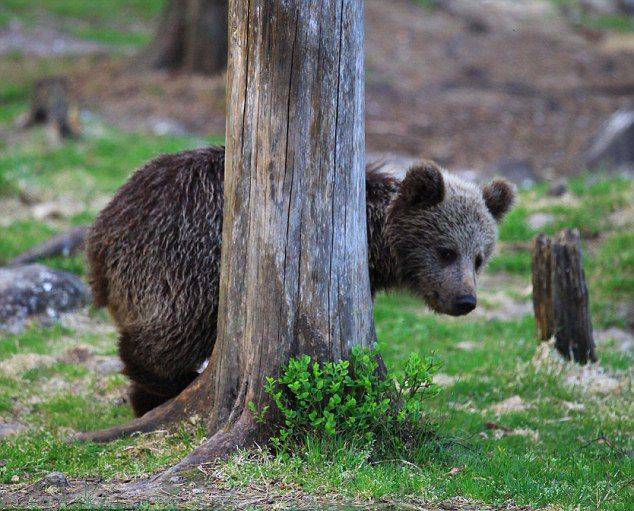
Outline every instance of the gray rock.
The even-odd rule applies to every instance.
[[[60,312],[76,309],[88,303],[90,295],[87,288],[78,277],[68,272],[50,269],[42,265],[36,264],[7,268],[0,268],[0,330],[17,332],[24,328],[26,321],[30,316],[39,315],[44,315],[50,318],[57,318]]]
[[[595,135],[591,141],[583,159],[584,167],[591,169],[601,168],[612,169],[625,169],[634,170],[634,110],[621,109],[614,113]]]
[[[62,472],[50,472],[43,478],[36,482],[34,486],[38,489],[41,490],[51,487],[63,488],[69,486],[69,484],[65,476]]]

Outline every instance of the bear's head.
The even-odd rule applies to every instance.
[[[495,180],[481,189],[443,171],[433,162],[422,162],[410,168],[389,208],[385,234],[395,261],[400,284],[422,297],[431,309],[437,312],[456,316],[468,314],[476,307],[476,278],[494,251],[497,236],[497,224],[511,208],[515,198],[514,187],[505,180]]]

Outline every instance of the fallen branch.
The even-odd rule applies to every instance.
[[[77,252],[83,248],[84,241],[88,230],[89,225],[80,225],[56,235],[51,238],[19,255],[8,262],[8,266],[16,266],[31,263],[44,258],[51,257],[67,257]]]

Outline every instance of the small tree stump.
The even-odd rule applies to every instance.
[[[550,237],[542,233],[533,240],[531,260],[533,296],[533,303],[535,314],[536,328],[538,339],[545,341],[549,340],[554,334],[554,327],[551,267],[552,241]]]
[[[24,120],[18,123],[22,127],[26,128],[36,124],[47,124],[53,127],[58,137],[75,137],[79,135],[78,109],[70,97],[70,89],[68,80],[62,77],[49,77],[37,81],[34,85],[29,113],[25,116]]]
[[[589,361],[596,362],[587,288],[585,278],[579,232],[577,229],[567,229],[558,233],[552,248],[552,276],[553,304],[556,340],[556,347],[561,354],[569,360],[572,356],[575,361],[584,364]]]
[[[556,339],[555,345],[558,351],[567,359],[573,358],[576,362],[583,364],[596,359],[589,307],[588,293],[585,279],[579,231],[567,229],[559,232],[554,241],[544,234],[540,234],[533,241],[531,261],[532,267],[533,301],[538,339],[544,341],[555,335]]]

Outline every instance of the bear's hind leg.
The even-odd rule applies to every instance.
[[[121,333],[119,343],[119,354],[124,366],[122,373],[128,376],[131,380],[130,403],[137,417],[173,398],[186,388],[199,374],[194,371],[188,371],[176,364],[157,366],[157,363],[147,365],[146,361],[149,357],[135,348],[148,344],[152,345],[144,331],[132,331],[128,330]],[[168,354],[162,358],[166,360],[177,360],[177,357]]]
[[[129,401],[136,417],[140,417],[154,408],[162,404],[170,398],[167,396],[162,396],[149,392],[137,383],[132,383],[129,394]]]
[[[132,378],[131,387],[129,394],[130,403],[137,417],[141,416],[150,410],[179,395],[198,375],[198,373],[189,373],[181,376],[177,381],[162,381],[157,378],[153,381],[151,385],[146,385]]]

